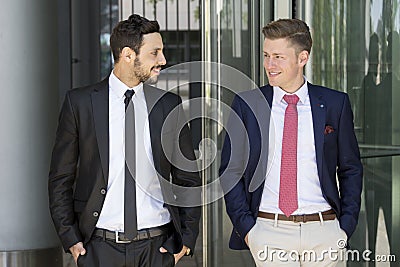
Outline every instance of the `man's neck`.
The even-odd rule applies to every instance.
[[[288,93],[293,94],[299,90],[304,84],[306,81],[304,77],[302,76],[301,75],[301,79],[290,88],[280,88],[284,91]]]
[[[114,68],[113,72],[116,77],[127,86],[130,88],[132,88],[140,84],[140,81],[132,77],[132,74],[127,73],[127,71],[125,71],[123,67],[122,67],[118,64],[117,63],[114,67]]]

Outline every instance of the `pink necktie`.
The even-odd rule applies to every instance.
[[[297,108],[296,106],[299,100],[298,95],[286,95],[282,98],[288,103],[285,113],[282,146],[281,169],[280,177],[279,207],[288,218],[298,207],[297,186],[297,149],[298,127],[298,119]]]

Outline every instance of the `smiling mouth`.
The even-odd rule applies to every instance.
[[[161,67],[162,66],[154,66],[152,69],[153,72],[158,75],[159,73],[160,75]]]
[[[269,77],[275,77],[279,75],[281,73],[279,72],[275,72],[269,71],[268,74]]]

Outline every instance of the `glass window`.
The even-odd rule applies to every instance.
[[[271,20],[272,8],[272,1],[222,0],[220,1],[204,1],[208,14],[204,16],[203,43],[203,59],[209,61],[227,65],[239,71],[254,82],[255,86],[248,85],[240,90],[250,90],[264,81],[264,76],[261,62],[262,58],[261,48],[263,39],[261,33],[262,27]],[[223,198],[205,206],[204,234],[203,238],[207,240],[206,255],[207,266],[255,266],[249,250],[237,251],[229,249],[229,240],[232,230],[232,224],[226,213]],[[206,100],[204,104],[204,116],[218,118],[220,122],[225,121],[230,112],[223,112],[221,106],[215,106],[215,103],[223,103],[230,105],[234,95],[231,88],[226,88],[216,85],[206,85],[203,96]],[[204,119],[202,138],[209,138],[216,143],[219,152],[224,139],[223,127],[214,121]],[[204,180],[210,183],[218,178],[219,159],[220,155],[218,154],[215,161],[203,173]],[[223,67],[217,67],[205,75],[211,76],[206,79],[220,83],[226,78]],[[206,101],[211,98],[217,101]]]
[[[400,80],[399,53],[400,49],[399,32],[400,20],[399,1],[370,0],[364,1],[341,0],[321,1],[297,1],[302,11],[298,16],[306,21],[311,27],[314,42],[309,65],[306,74],[310,81],[318,84],[349,93],[354,114],[355,128],[360,145],[364,168],[363,204],[357,229],[349,244],[360,250],[369,249],[379,254],[393,254],[400,251],[399,237],[400,217],[399,197],[400,191],[400,170],[399,166],[400,142],[399,138],[400,120],[396,118],[400,110],[396,100],[400,100],[399,86]]]
[[[100,3],[100,65],[101,79],[102,79],[109,75],[113,67],[113,59],[110,47],[110,38],[113,27],[115,27],[119,20],[119,8],[117,0],[101,0]]]

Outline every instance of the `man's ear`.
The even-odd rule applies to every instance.
[[[124,47],[121,52],[120,59],[121,60],[122,60],[129,63],[130,62],[134,61],[136,57],[136,53],[132,49],[128,47]]]
[[[298,57],[299,63],[300,64],[303,66],[307,64],[305,63],[307,63],[309,58],[309,54],[308,51],[304,50],[300,52]]]

